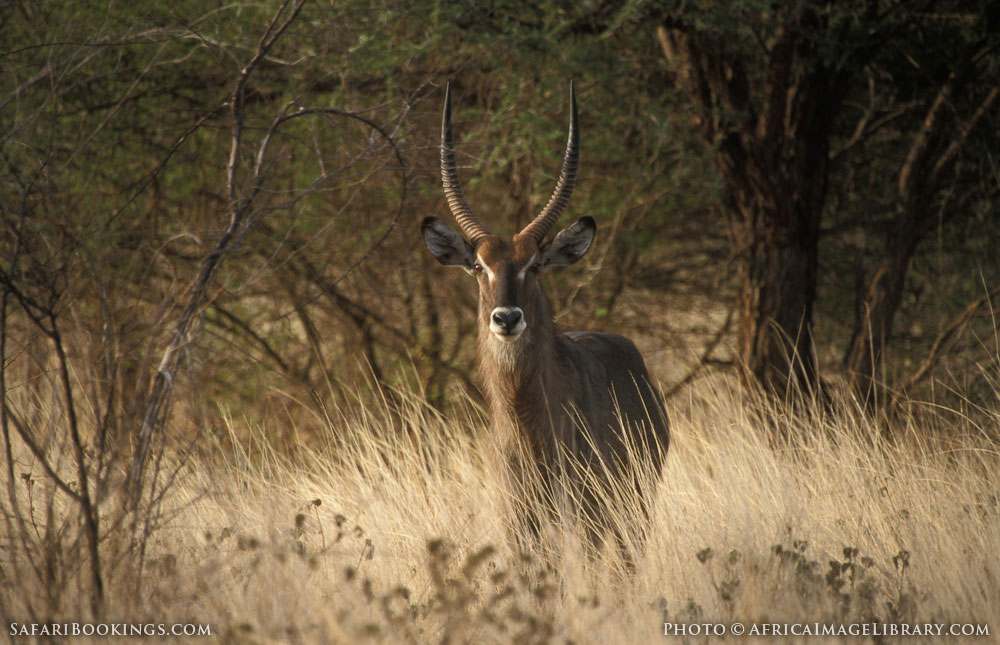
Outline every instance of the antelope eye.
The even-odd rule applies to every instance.
[[[483,266],[479,263],[475,263],[473,267],[473,271],[477,273],[479,273],[483,271]]]

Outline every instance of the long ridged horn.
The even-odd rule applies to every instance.
[[[457,169],[452,137],[451,118],[450,81],[446,87],[445,104],[442,119],[442,124],[440,158],[443,189],[450,209],[456,221],[464,233],[474,242],[478,239],[489,234],[488,230],[484,227],[472,213],[464,197]]]
[[[576,99],[574,85],[571,80],[570,89],[570,106],[571,110],[568,140],[561,173],[554,191],[547,204],[538,216],[523,229],[520,234],[533,238],[540,245],[548,232],[566,207],[576,181],[579,162],[579,134]]]

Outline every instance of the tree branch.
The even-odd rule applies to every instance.
[[[949,100],[956,81],[956,72],[951,72],[945,82],[941,87],[928,110],[921,127],[915,136],[900,170],[898,181],[898,196],[901,203],[909,204],[913,198],[913,186],[911,180],[917,166],[923,164],[923,159],[929,140],[944,106]]]
[[[958,136],[954,138],[934,164],[928,176],[927,184],[933,184],[945,167],[955,160],[959,152],[971,133],[989,110],[1000,92],[1000,87],[994,86],[990,90],[970,118],[966,120],[959,132]]]
[[[944,327],[935,339],[927,355],[918,367],[901,385],[900,390],[905,392],[922,380],[927,377],[940,358],[947,345],[959,329],[967,323],[981,306],[1000,293],[1000,285],[995,285],[970,304]]]
[[[256,54],[243,69],[235,85],[230,103],[233,119],[230,156],[226,172],[226,179],[231,215],[229,224],[218,240],[214,249],[203,258],[200,269],[185,307],[176,325],[172,338],[161,359],[147,403],[139,434],[136,452],[130,469],[127,486],[132,507],[137,508],[142,492],[143,473],[154,430],[161,422],[167,412],[175,375],[179,365],[178,355],[181,349],[189,343],[188,330],[192,320],[205,307],[205,295],[217,267],[243,222],[246,212],[247,202],[237,197],[236,178],[244,124],[243,108],[246,84],[251,73],[299,13],[306,0],[296,0],[287,17],[279,24],[279,20],[292,0],[285,0],[272,18],[259,42]]]
[[[705,366],[716,362],[709,358],[711,354],[729,331],[734,313],[734,309],[730,308],[722,325],[716,332],[706,345],[699,359],[690,367],[685,375],[668,389],[664,394],[664,398],[669,398],[675,394],[682,388],[694,380],[700,370]],[[727,367],[731,364],[726,363]]]

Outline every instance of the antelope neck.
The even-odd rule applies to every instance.
[[[516,343],[506,343],[496,338],[489,328],[488,319],[481,314],[479,328],[479,346],[481,371],[483,375],[494,421],[512,423],[524,435],[540,424],[548,424],[550,396],[561,385],[555,382],[556,354],[556,330],[547,300],[540,288],[535,295],[527,328]]]

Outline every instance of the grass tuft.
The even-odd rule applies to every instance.
[[[519,643],[637,643],[662,638],[663,622],[980,622],[1000,628],[1000,500],[1000,429],[996,415],[973,418],[941,410],[900,419],[887,428],[848,406],[794,416],[774,409],[764,421],[725,380],[706,384],[672,406],[672,442],[643,544],[632,544],[636,572],[624,576],[616,549],[588,556],[579,525],[571,521],[551,527],[545,551],[520,553],[514,546],[503,493],[477,438],[489,431],[475,412],[446,420],[411,398],[404,433],[377,424],[391,416],[384,410],[331,413],[326,442],[287,454],[270,447],[268,425],[230,420],[229,435],[251,437],[236,450],[207,451],[184,467],[164,497],[161,526],[150,536],[140,580],[131,562],[104,558],[108,615],[121,622],[208,622],[223,642]],[[20,530],[44,532],[71,517],[59,494],[23,453],[12,482],[33,525],[4,524],[0,557],[5,615],[13,622],[84,620],[88,579],[70,563],[77,548],[70,528],[48,555],[76,596],[57,595],[29,573],[15,580],[7,571],[32,572]]]

